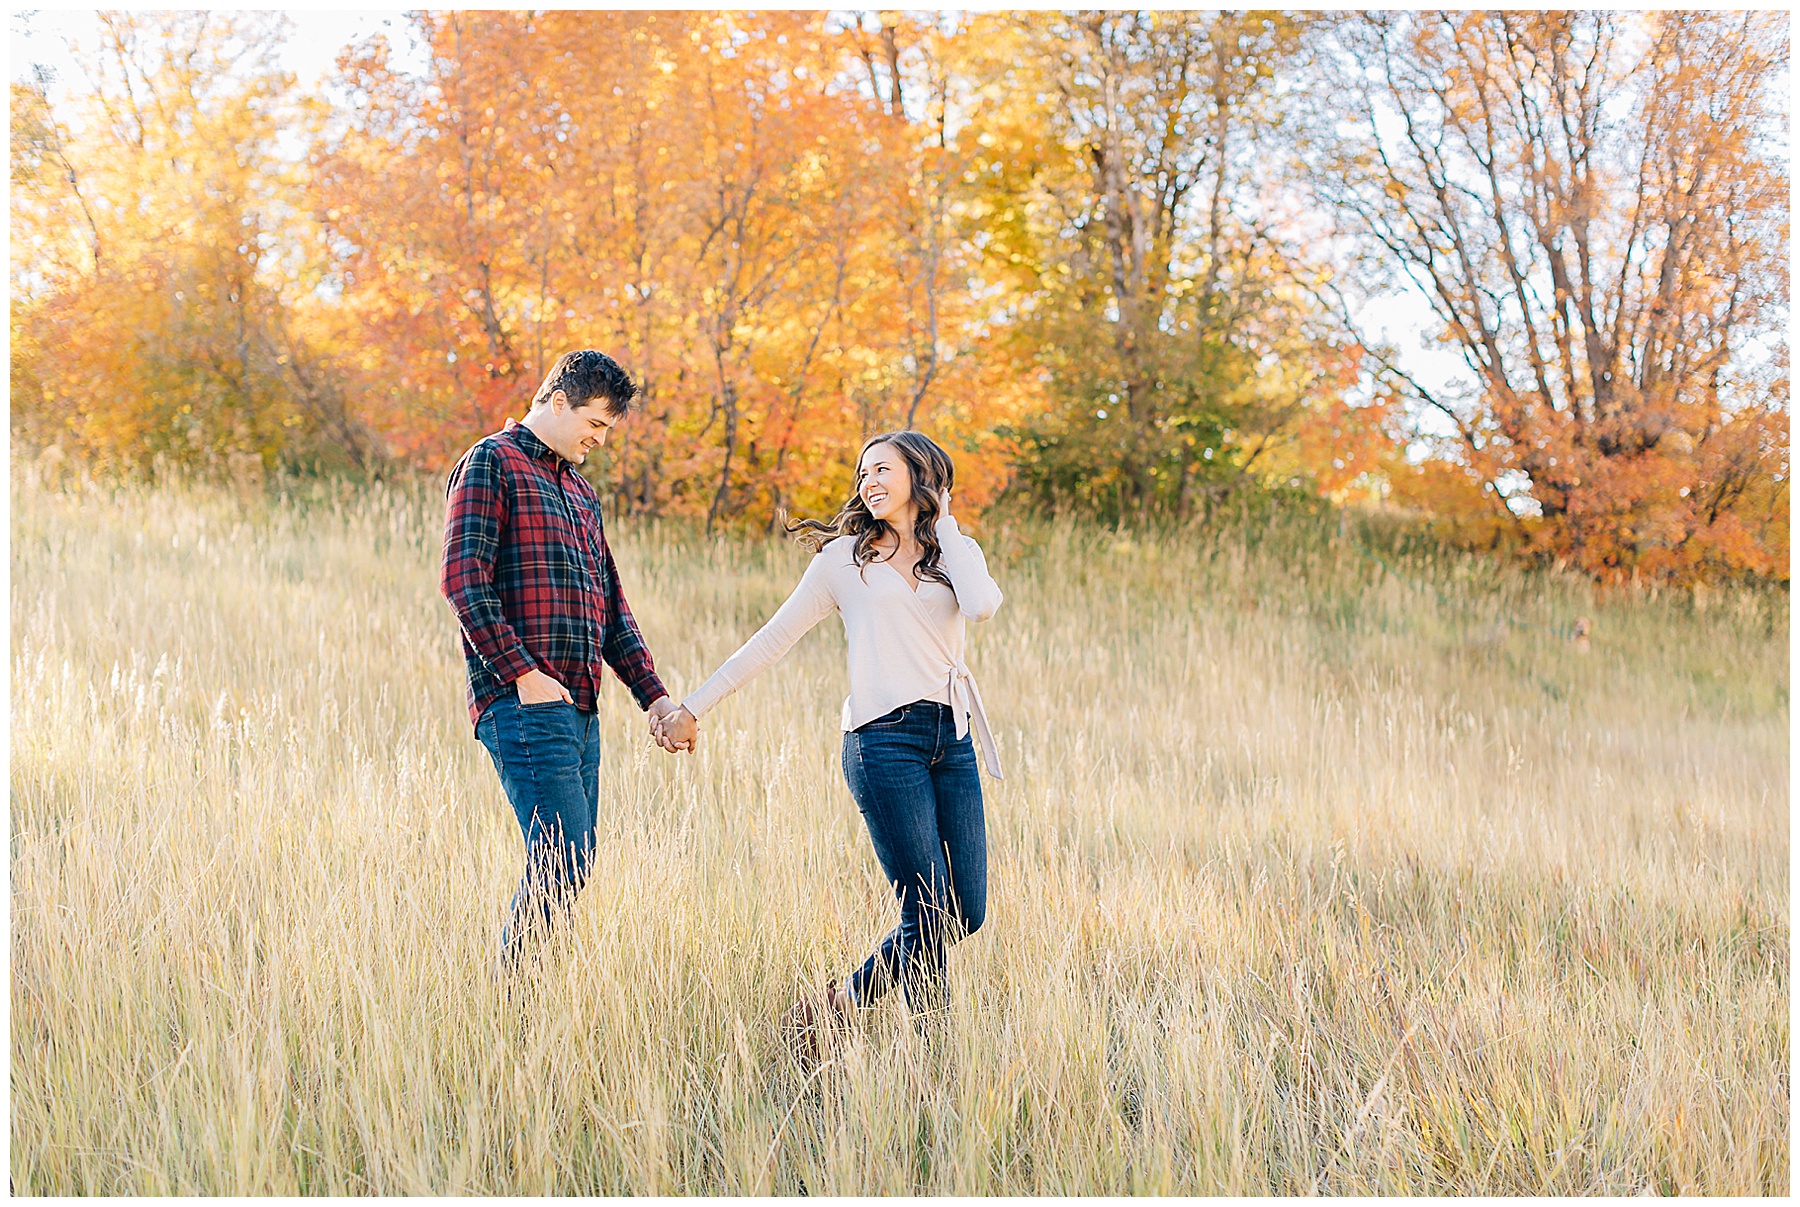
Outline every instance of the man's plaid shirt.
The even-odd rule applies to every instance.
[[[468,702],[472,723],[523,674],[535,667],[562,682],[581,711],[595,711],[602,662],[611,666],[644,709],[666,693],[622,593],[615,565],[603,532],[598,500],[587,481],[527,428],[509,419],[503,431],[483,438],[464,454],[449,476],[441,589],[460,622],[469,680]]]

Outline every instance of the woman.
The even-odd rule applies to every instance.
[[[989,774],[1001,777],[997,751],[974,680],[964,661],[965,618],[980,621],[992,617],[1003,600],[976,542],[961,534],[949,508],[954,469],[949,456],[926,436],[908,430],[874,437],[860,451],[856,490],[829,524],[809,520],[788,526],[816,554],[793,593],[769,621],[676,709],[650,724],[665,749],[690,749],[700,717],[777,660],[822,618],[837,610],[847,627],[850,688],[841,716],[843,772],[900,904],[900,921],[855,973],[826,987],[822,1005],[841,1020],[900,984],[915,1015],[945,1004],[945,947],[980,927],[986,910],[986,848],[982,798],[971,724]],[[822,1003],[803,998],[789,1023],[809,1027]]]

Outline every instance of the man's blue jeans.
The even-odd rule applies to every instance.
[[[900,902],[901,921],[849,981],[849,994],[857,1004],[871,1003],[899,982],[914,1013],[939,1008],[946,1002],[945,953],[948,944],[980,928],[986,913],[986,845],[982,795],[975,752],[969,736],[957,739],[952,709],[941,703],[918,700],[844,735],[842,753],[845,778],[868,828],[876,855]]]
[[[526,853],[525,870],[501,937],[503,959],[509,968],[516,966],[524,939],[532,932],[547,932],[557,916],[568,911],[590,872],[594,849],[598,791],[599,735],[597,717],[563,701],[521,705],[515,695],[502,696],[483,713],[476,726],[477,736],[489,751],[522,830]]]

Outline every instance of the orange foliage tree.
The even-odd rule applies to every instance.
[[[1396,491],[1459,519],[1485,511],[1491,532],[1604,577],[1787,574],[1786,233],[1785,117],[1775,88],[1786,60],[1786,20],[1768,13],[1464,13],[1363,14],[1336,22],[1325,45],[1312,168],[1318,191],[1365,241],[1382,277],[1400,270],[1427,296],[1469,372],[1462,394],[1427,388],[1387,357],[1380,368],[1390,385],[1446,421],[1454,434],[1444,462],[1395,470]]]
[[[948,301],[941,205],[929,196],[930,141],[900,109],[846,82],[859,34],[818,14],[488,13],[420,17],[432,64],[424,81],[394,71],[379,40],[344,58],[342,72],[356,99],[344,126],[316,158],[318,202],[343,268],[343,318],[370,337],[369,376],[397,402],[384,425],[396,447],[439,461],[519,407],[543,368],[567,346],[611,347],[644,383],[645,411],[612,453],[611,487],[624,507],[767,523],[781,507],[824,508],[845,492],[857,441],[883,428],[916,425],[969,452],[964,493],[974,508],[1004,484],[1004,460],[981,456],[1012,392],[977,374],[947,370],[959,347],[980,341]]]

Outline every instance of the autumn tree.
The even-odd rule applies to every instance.
[[[361,384],[369,418],[399,455],[440,459],[467,434],[492,429],[542,373],[545,325],[555,330],[557,269],[576,270],[563,238],[575,219],[556,194],[559,114],[550,77],[535,78],[523,53],[527,19],[512,13],[449,13],[417,16],[421,38],[430,49],[430,66],[423,80],[391,68],[386,40],[378,37],[344,54],[333,86],[343,99],[313,157],[312,201],[333,249],[333,272],[340,295],[340,339],[365,345]]]
[[[1323,405],[1355,379],[1354,352],[1334,339],[1305,294],[1288,286],[1291,265],[1267,225],[1259,194],[1267,185],[1268,144],[1279,123],[1273,84],[1297,45],[1297,26],[1281,16],[1150,12],[993,16],[971,38],[972,70],[993,80],[993,96],[982,115],[975,175],[986,186],[967,216],[993,262],[1016,265],[1017,315],[1051,389],[1053,405],[1019,427],[1025,452],[1020,471],[1040,495],[1118,514],[1185,513],[1249,477],[1307,408]]]
[[[1462,507],[1485,506],[1497,531],[1602,576],[1786,572],[1787,428],[1782,334],[1787,310],[1785,116],[1778,91],[1787,59],[1785,19],[1760,13],[1450,13],[1365,14],[1335,21],[1321,47],[1310,163],[1313,186],[1367,250],[1361,282],[1371,294],[1398,273],[1430,301],[1446,344],[1460,353],[1468,372],[1461,389],[1428,388],[1390,356],[1381,357],[1381,377],[1448,427],[1450,471],[1420,471],[1418,479],[1462,476]]]
[[[983,109],[995,99],[988,54],[970,54],[971,43],[982,36],[980,21],[949,14],[884,13],[860,13],[844,31],[855,57],[848,73],[878,106],[868,125],[879,137],[873,148],[890,163],[875,271],[861,276],[846,313],[859,345],[836,378],[855,405],[861,435],[894,428],[924,427],[956,453],[963,483],[958,493],[976,505],[1011,478],[1018,449],[1006,428],[1042,406],[1043,390],[1028,344],[1017,338],[1019,269],[988,254],[986,235],[972,219],[986,193]]]
[[[826,328],[839,320],[850,263],[868,233],[866,215],[883,200],[881,165],[857,172],[863,106],[854,94],[830,91],[831,56],[820,20],[799,14],[771,16],[751,27],[723,13],[698,29],[707,53],[687,75],[692,160],[685,186],[694,220],[684,243],[692,273],[698,333],[711,393],[697,438],[717,432],[718,457],[704,516],[709,529],[743,502],[792,434],[795,392],[806,390]]]
[[[155,461],[195,469],[261,467],[285,460],[361,465],[372,454],[364,432],[349,414],[334,365],[308,333],[305,300],[316,279],[318,248],[293,202],[300,191],[294,165],[277,147],[282,128],[302,134],[310,116],[270,57],[281,32],[277,21],[202,13],[99,15],[102,44],[87,51],[92,88],[70,122],[52,111],[42,77],[13,87],[13,429],[37,444],[58,444],[96,461],[140,469]]]
[[[951,229],[925,119],[855,83],[856,37],[841,23],[818,14],[484,13],[416,17],[431,62],[423,80],[394,69],[379,39],[344,56],[337,82],[348,102],[315,159],[317,205],[340,269],[344,340],[363,333],[370,395],[394,401],[371,411],[394,445],[423,460],[441,460],[521,407],[547,358],[563,347],[592,344],[615,349],[644,385],[645,410],[607,454],[607,479],[620,506],[766,524],[785,506],[819,509],[846,491],[856,443],[880,427],[925,424],[953,444],[977,446],[969,504],[997,490],[1006,468],[990,455],[996,396],[976,357],[956,357],[970,342]]]

